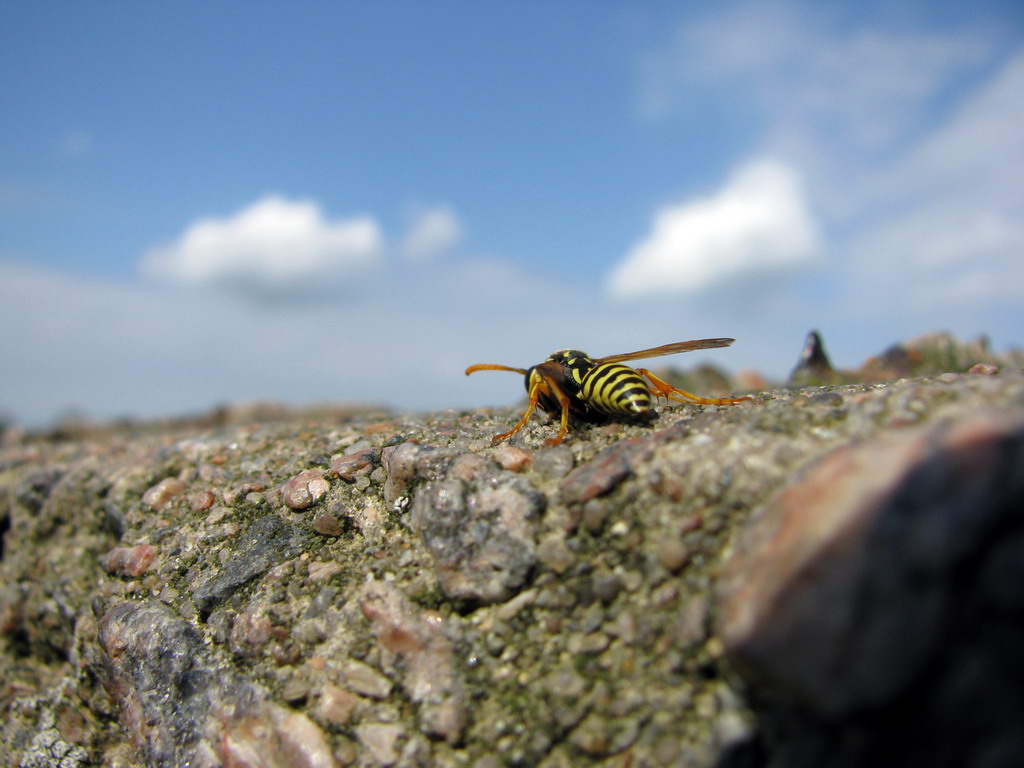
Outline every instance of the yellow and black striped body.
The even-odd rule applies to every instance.
[[[593,366],[582,379],[579,397],[592,408],[606,415],[640,415],[648,412],[652,404],[651,392],[646,383],[634,369],[619,363],[601,363]]]
[[[608,416],[639,415],[649,412],[652,404],[651,391],[635,369],[618,363],[598,363],[580,350],[561,350],[550,355],[545,362],[559,364],[564,378],[558,383],[570,400],[570,409],[574,415],[586,421],[601,422]],[[548,412],[557,413],[560,407],[557,401],[549,395],[541,394],[538,399],[538,405]],[[527,372],[525,384],[528,391],[533,373],[533,367]]]

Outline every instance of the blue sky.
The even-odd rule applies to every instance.
[[[470,363],[493,362],[525,367],[568,345],[602,356],[689,338],[733,335],[734,347],[675,359],[786,376],[809,329],[819,328],[836,363],[852,366],[895,341],[943,328],[967,338],[987,333],[997,349],[1024,343],[1024,15],[1019,3],[321,2],[0,2],[0,413],[36,425],[74,409],[94,418],[194,413],[231,400],[270,399],[293,403],[369,401],[413,409],[512,403],[522,396],[521,381],[504,374],[461,375]]]

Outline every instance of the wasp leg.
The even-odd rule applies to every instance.
[[[512,437],[525,426],[537,404],[539,395],[538,390],[538,386],[535,385],[530,388],[528,405],[520,420],[511,430],[494,436],[491,442],[496,443]]]
[[[497,435],[492,438],[494,443],[510,438],[523,428],[527,423],[531,415],[538,403],[541,394],[548,391],[544,378],[538,376],[534,376],[528,391],[528,404],[526,409],[518,423],[509,431]]]
[[[561,409],[560,428],[556,437],[547,439],[546,443],[551,446],[555,446],[560,444],[567,432],[568,426],[568,419],[570,407],[569,399],[554,381],[547,379],[546,382],[548,387],[558,400]]]
[[[751,401],[754,399],[746,396],[738,398],[709,398],[698,396],[672,386],[656,376],[648,370],[643,368],[637,368],[637,373],[649,380],[652,394],[656,396],[684,403],[723,405],[730,405],[745,401]]]
[[[556,382],[545,376],[535,373],[528,392],[528,405],[519,422],[510,431],[496,435],[492,438],[493,442],[499,442],[513,436],[525,426],[538,403],[541,394],[550,395],[558,400],[561,410],[560,430],[557,436],[546,441],[550,446],[558,445],[564,437],[568,428],[569,400]]]

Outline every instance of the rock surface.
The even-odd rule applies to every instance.
[[[16,766],[709,766],[1007,766],[1024,764],[1024,661],[1024,374],[977,344],[956,346],[942,336],[941,359],[956,366],[912,379],[761,391],[754,402],[729,408],[661,407],[652,419],[574,428],[563,446],[547,447],[554,426],[536,418],[509,444],[492,446],[490,437],[514,424],[518,408],[408,416],[379,411],[309,415],[268,412],[198,423],[95,429],[50,436],[9,435],[0,453],[0,557],[0,764]],[[919,340],[878,359],[871,371],[930,359]]]
[[[1020,653],[1024,645],[1024,414],[1015,410],[987,410],[887,435],[865,444],[838,448],[812,467],[803,478],[781,490],[752,521],[718,586],[723,599],[719,627],[728,654],[764,700],[766,720],[786,735],[798,721],[811,736],[794,732],[786,748],[795,755],[784,764],[827,765],[1024,765],[1024,664]]]

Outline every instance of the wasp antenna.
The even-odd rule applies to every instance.
[[[512,372],[524,375],[528,372],[524,369],[516,368],[502,365],[492,364],[477,364],[468,367],[465,371],[465,375],[469,375],[475,372],[483,370],[495,370]]]

